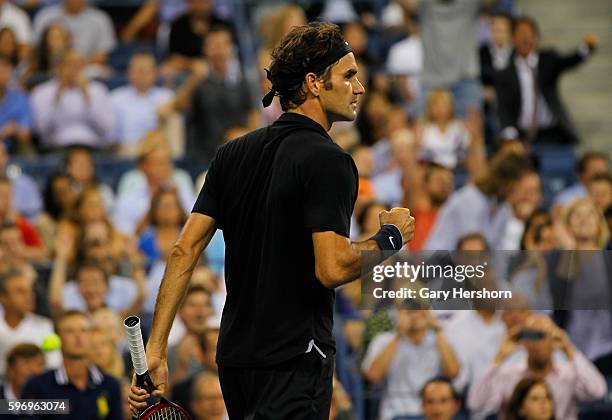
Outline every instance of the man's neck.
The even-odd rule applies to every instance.
[[[533,363],[529,358],[528,361],[528,370],[531,374],[533,376],[539,379],[544,379],[549,374],[553,367],[552,360],[549,360],[545,367],[540,364]]]
[[[76,358],[64,357],[64,366],[69,382],[82,391],[86,388],[89,378],[88,360],[85,358]]]
[[[4,386],[10,388],[10,389],[15,399],[16,398],[20,398],[22,390],[22,386],[19,385],[18,381],[17,381],[13,378],[6,380],[6,385]],[[5,389],[5,395],[0,396],[1,398],[5,397],[7,393]]]
[[[15,329],[22,321],[25,317],[25,314],[17,312],[11,311],[5,311],[4,317],[6,323],[10,328]]]
[[[328,116],[323,110],[317,101],[308,100],[299,106],[288,111],[290,112],[302,115],[307,117],[318,123],[320,125],[327,131],[329,131],[331,127],[332,121],[330,121]]]

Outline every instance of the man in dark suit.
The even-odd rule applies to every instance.
[[[538,50],[539,31],[535,21],[528,17],[521,17],[514,22],[513,29],[514,52],[506,69],[496,72],[496,88],[501,131],[513,128],[519,132],[521,138],[528,143],[547,144],[570,144],[579,142],[577,133],[560,98],[558,90],[558,81],[561,74],[586,60],[598,45],[597,35],[589,34],[584,37],[584,43],[573,53],[566,55],[553,50]]]

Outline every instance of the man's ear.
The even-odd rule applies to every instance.
[[[308,92],[310,92],[313,96],[318,97],[320,93],[321,85],[321,81],[320,80],[314,73],[310,72],[305,77],[305,83],[307,91]]]

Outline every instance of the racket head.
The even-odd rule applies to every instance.
[[[138,417],[139,420],[192,420],[192,418],[186,410],[178,405],[162,397],[158,402],[141,412]]]

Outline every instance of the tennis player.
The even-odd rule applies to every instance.
[[[363,260],[362,251],[399,250],[413,236],[414,221],[408,209],[398,208],[380,214],[381,230],[370,240],[354,244],[348,239],[351,215],[357,195],[358,175],[353,159],[331,140],[327,132],[335,121],[355,120],[358,97],[365,92],[358,78],[355,58],[337,26],[329,23],[312,23],[293,29],[273,52],[269,77],[273,89],[261,101],[267,107],[277,95],[285,113],[273,124],[245,135],[220,147],[210,165],[207,176],[192,213],[170,255],[156,305],[152,330],[146,349],[150,375],[157,387],[153,395],[161,395],[167,388],[167,338],[181,300],[185,293],[195,264],[217,229],[223,229],[226,247],[225,275],[227,297],[222,316],[217,352],[217,361],[223,394],[230,419],[285,420],[328,419],[332,389],[333,363],[335,347],[332,335],[334,288],[359,277]],[[129,399],[133,409],[146,407],[147,391],[132,385]]]

